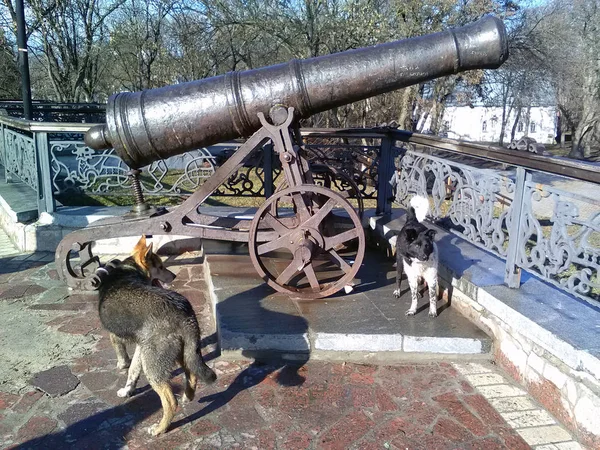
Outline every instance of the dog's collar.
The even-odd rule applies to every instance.
[[[113,259],[108,262],[103,266],[97,268],[95,272],[98,275],[109,275],[112,270],[121,265],[122,262],[118,259]]]
[[[100,267],[96,270],[96,274],[101,275],[99,274],[103,274],[108,275],[109,274],[108,270],[104,267]]]

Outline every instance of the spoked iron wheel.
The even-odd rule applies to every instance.
[[[295,298],[308,300],[330,296],[352,282],[362,263],[365,251],[365,237],[360,218],[349,202],[337,193],[323,187],[312,185],[302,185],[277,192],[260,207],[253,220],[249,234],[249,247],[251,259],[260,276],[274,289],[291,295]],[[257,243],[257,233],[259,229],[272,229],[277,237],[269,242]],[[350,220],[341,223],[334,218],[333,209],[344,211]]]

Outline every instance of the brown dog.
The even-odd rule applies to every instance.
[[[118,391],[118,397],[132,396],[142,368],[152,388],[160,395],[163,411],[162,421],[147,430],[154,436],[166,432],[178,406],[169,381],[173,367],[180,366],[184,369],[186,381],[185,399],[193,401],[198,377],[209,383],[216,381],[216,374],[204,363],[200,346],[200,331],[195,314],[188,300],[176,292],[163,288],[161,283],[170,283],[176,276],[164,266],[160,257],[152,252],[152,244],[147,245],[144,235],[133,249],[132,255],[123,261],[112,261],[102,268],[101,281],[99,292],[99,313],[102,324],[110,333],[110,338],[117,354],[119,368],[129,367],[127,385]],[[136,343],[136,348],[131,362],[125,347],[125,343]]]

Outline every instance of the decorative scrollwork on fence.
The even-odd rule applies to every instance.
[[[591,199],[548,186],[540,186],[528,181],[525,186],[525,195],[520,227],[519,264],[523,268],[536,272],[549,281],[574,294],[586,299],[600,300],[600,203]]]
[[[235,172],[215,191],[214,195],[221,196],[265,197],[265,151],[260,151],[251,156],[247,162]],[[280,164],[276,161],[277,155],[273,155],[270,160],[273,161],[272,169],[274,185],[279,178],[281,171]]]
[[[507,251],[508,233],[510,226],[511,205],[507,201],[514,191],[515,186],[512,180],[495,172],[448,161],[440,158],[411,150],[407,150],[401,161],[401,171],[396,176],[396,202],[404,206],[408,205],[413,195],[426,195],[432,200],[431,215],[443,225],[453,230],[474,244],[481,246],[501,256],[506,256]]]
[[[4,163],[7,174],[15,175],[23,182],[27,184],[37,192],[39,187],[38,184],[38,174],[36,152],[35,142],[33,138],[21,133],[4,128],[4,156],[5,158]]]
[[[335,180],[334,189],[344,192],[351,198],[356,197],[355,186],[363,199],[374,199],[377,195],[378,170],[380,159],[380,146],[337,143],[319,143],[317,144],[309,144],[304,146],[304,154],[309,163],[313,164],[330,166],[344,173],[354,181],[355,187],[341,180]]]
[[[55,194],[62,194],[70,190],[83,191],[98,195],[118,194],[130,188],[131,183],[127,174],[130,169],[118,156],[113,149],[97,152],[91,149],[81,142],[67,141],[50,141],[50,157],[52,173],[52,180]],[[190,194],[215,172],[215,158],[206,149],[202,149],[189,152],[181,156],[173,157],[168,160],[160,160],[143,169],[142,173],[141,182],[144,193],[151,195],[177,195]]]

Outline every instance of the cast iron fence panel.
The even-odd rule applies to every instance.
[[[38,188],[38,174],[35,142],[34,138],[19,131],[14,130],[4,127],[4,158],[3,162],[8,178],[13,175],[17,177],[37,192]]]
[[[592,198],[570,192],[550,186],[526,181],[523,210],[519,229],[519,239],[520,245],[517,262],[522,268],[536,273],[548,281],[573,294],[586,299],[600,300],[600,202]]]
[[[55,196],[72,191],[83,191],[96,195],[110,195],[131,193],[131,181],[128,175],[130,169],[118,156],[113,149],[98,152],[86,146],[83,142],[50,140],[50,161],[52,173],[52,182]],[[141,179],[142,189],[146,195],[162,196],[191,194],[207,179],[215,172],[215,158],[205,148],[187,153],[176,158],[180,169],[172,169],[168,161],[160,160],[143,169],[143,175]]]
[[[363,199],[375,199],[377,195],[378,172],[381,154],[381,139],[372,139],[368,142],[360,142],[363,138],[344,138],[328,137],[314,138],[307,139],[302,152],[310,164],[332,167],[354,181],[358,188],[359,194]],[[332,178],[331,189],[344,193],[347,198],[356,198],[357,194],[350,183],[342,177]],[[323,184],[325,180],[325,175],[317,172],[314,176],[316,184]]]
[[[414,195],[422,195],[430,198],[432,219],[445,228],[459,235],[465,239],[502,257],[506,258],[512,209],[512,202],[506,202],[514,192],[515,182],[510,178],[490,169],[484,169],[456,162],[414,150],[405,148],[399,163],[401,170],[397,175],[395,201],[406,208]]]
[[[266,171],[272,170],[272,183],[278,182],[284,177],[280,177],[282,172],[280,164],[276,164],[272,161],[277,158],[273,154],[271,147],[268,143],[262,151],[256,153],[235,172],[212,194],[216,196],[245,197],[266,197],[268,192],[273,192],[273,185],[267,187]],[[222,152],[222,155],[217,163],[222,164],[237,147],[236,147],[227,152]],[[264,158],[269,151],[269,158]]]

